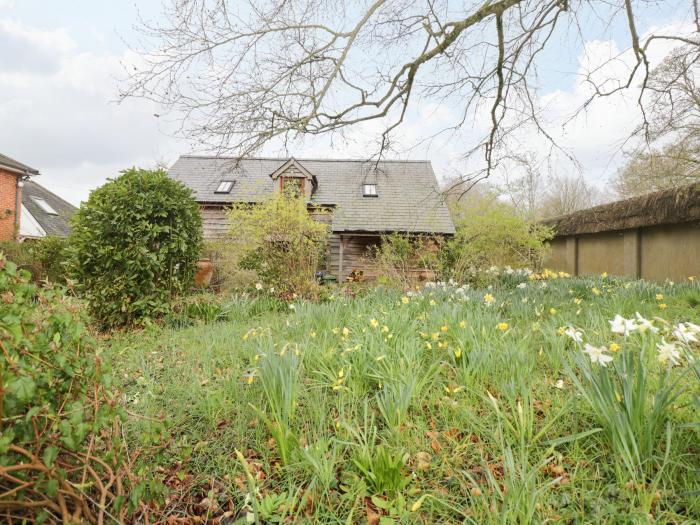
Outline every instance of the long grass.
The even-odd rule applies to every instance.
[[[699,320],[697,284],[656,284],[599,277],[531,279],[524,273],[507,272],[495,279],[492,288],[479,290],[448,285],[406,290],[376,289],[353,299],[339,291],[322,304],[296,303],[293,308],[265,298],[224,304],[229,320],[180,328],[153,328],[137,334],[124,334],[105,342],[105,354],[113,363],[129,414],[126,439],[135,445],[145,437],[166,444],[160,457],[150,459],[204,481],[218,480],[233,499],[237,515],[262,522],[381,523],[692,523],[700,521],[700,364],[700,346],[673,338],[677,323]],[[636,320],[636,311],[656,328],[626,336],[613,332],[610,322],[617,314]],[[662,340],[677,344],[679,363],[660,362],[658,346]],[[592,362],[583,345],[605,348],[611,362]]]

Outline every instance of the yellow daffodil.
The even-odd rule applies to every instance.
[[[383,325],[380,332],[385,333],[389,331],[389,329],[387,325]]]
[[[440,327],[440,330],[443,332],[447,332],[449,330],[449,326],[448,325],[444,325]]]
[[[461,328],[465,328],[466,326],[466,322],[463,320],[459,322],[459,327]]]
[[[601,278],[605,279],[605,277],[606,279],[608,275],[607,272],[603,272],[602,274],[601,272]]]
[[[664,295],[660,293],[658,295],[657,293],[655,297],[657,301],[663,301],[664,299]]]
[[[430,342],[426,342],[425,344],[427,348],[431,350],[432,348],[432,344]]]
[[[438,332],[435,332],[431,334],[431,338],[433,341],[437,341],[439,339],[440,335]]]
[[[253,375],[249,375],[246,379],[246,383],[249,385],[253,383],[255,378],[254,377]]]
[[[579,298],[574,298],[573,300],[574,304],[579,305],[581,304],[582,300]]]
[[[492,304],[494,301],[495,303],[495,298],[489,293],[488,293],[484,295],[483,299],[486,304]]]
[[[370,322],[371,326],[375,328],[378,326],[379,326],[379,322],[375,319],[374,318],[370,320]]]
[[[428,333],[420,331],[419,334],[421,338],[425,339],[429,337],[429,334],[426,334]]]
[[[315,331],[311,331],[309,335],[311,336],[309,337],[315,338],[317,334],[316,333]]]
[[[609,350],[614,353],[620,350],[621,346],[617,343],[611,343],[609,347]]]
[[[454,354],[456,359],[460,359],[462,354],[462,350],[460,349],[458,349],[454,351]]]
[[[345,327],[342,329],[342,333],[344,337],[347,337],[349,335],[350,331],[347,327]]]
[[[662,310],[664,310],[668,307],[667,304],[663,303],[661,303],[657,306]]]
[[[549,311],[550,315],[555,315],[557,312],[558,311],[554,308],[550,308]]]
[[[593,287],[591,290],[593,294],[597,296],[601,295],[601,291],[596,287]]]
[[[410,300],[407,296],[403,296],[401,299],[401,301],[403,304],[407,304],[411,301]]]
[[[505,322],[501,322],[497,324],[497,329],[501,331],[505,331],[508,330],[509,326],[509,324]]]
[[[436,304],[436,302],[435,301],[431,299],[429,302],[429,303],[431,306],[435,306]]]

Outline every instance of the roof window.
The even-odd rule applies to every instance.
[[[363,196],[366,197],[378,197],[377,190],[377,185],[375,184],[363,184]]]
[[[31,197],[34,202],[45,212],[52,215],[58,215],[58,212],[51,206],[44,199],[36,197]]]
[[[226,180],[224,180],[219,183],[219,185],[215,191],[215,193],[225,194],[230,193],[233,186],[234,185],[234,181]]]

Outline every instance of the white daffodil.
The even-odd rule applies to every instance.
[[[582,332],[579,331],[572,327],[568,327],[564,332],[564,334],[571,338],[574,342],[579,343],[583,342],[582,341]]]
[[[255,285],[256,290],[262,290],[263,286],[263,284],[259,282]]]
[[[626,337],[633,331],[635,331],[638,327],[633,319],[627,319],[618,314],[613,320],[609,322],[611,326],[611,331],[622,335]]]
[[[612,356],[606,354],[607,350],[606,346],[596,347],[589,344],[585,344],[583,351],[585,353],[588,355],[592,363],[597,363],[606,368],[608,362],[610,362],[613,360]]]
[[[648,330],[654,333],[658,333],[659,329],[653,325],[652,321],[649,320],[640,315],[639,312],[636,312],[636,317],[637,329],[642,333]]]
[[[563,389],[564,387],[564,381],[561,379],[560,379],[555,383],[555,387],[558,389]]]
[[[680,353],[673,342],[667,343],[663,337],[661,343],[657,344],[658,353],[657,358],[660,363],[664,364],[669,362],[674,366],[680,364]]]
[[[686,322],[685,325],[688,331],[697,336],[700,336],[700,326],[690,322]]]
[[[527,287],[527,283],[526,282],[522,282],[517,285],[518,290],[519,289],[523,289]]]
[[[684,343],[688,344],[693,343],[697,343],[698,339],[696,336],[697,332],[695,332],[693,328],[687,325],[697,326],[690,323],[679,323],[672,332],[673,336],[678,340]]]

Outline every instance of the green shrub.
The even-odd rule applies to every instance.
[[[253,271],[257,281],[261,281],[265,289],[286,298],[295,294],[306,297],[311,297],[317,294],[316,272],[324,255],[329,234],[329,226],[314,220],[309,214],[304,199],[280,195],[259,204],[234,204],[229,213],[229,218],[232,228],[228,237],[219,244],[218,251],[229,274],[245,274]]]
[[[138,324],[168,312],[171,298],[187,289],[191,284],[202,246],[202,224],[200,212],[190,190],[180,183],[171,179],[161,170],[152,171],[133,168],[93,192],[87,202],[83,203],[73,219],[73,229],[70,239],[73,273],[96,319],[105,327]]]
[[[67,240],[59,237],[46,237],[41,239],[27,240],[21,243],[13,241],[7,241],[0,243],[0,249],[10,261],[14,262],[17,266],[30,272],[35,282],[46,280],[57,283],[64,283],[66,279],[67,263],[68,259]]]
[[[0,255],[0,345],[3,351],[0,355],[0,463],[5,474],[0,481],[3,515],[12,515],[19,522],[49,520],[53,522],[98,522],[111,515],[122,515],[125,510],[124,499],[129,481],[121,478],[123,453],[119,446],[120,409],[111,390],[109,371],[98,354],[77,306],[56,286],[39,287],[30,282],[30,275]],[[117,477],[122,495],[117,494]]]
[[[228,320],[230,312],[230,307],[223,302],[222,298],[216,295],[207,293],[201,293],[182,297],[174,302],[172,306],[172,310],[167,318],[167,322],[170,326],[180,327],[188,326],[200,323],[206,324],[221,321]]]
[[[416,281],[421,271],[426,271],[431,280],[439,270],[440,262],[439,251],[444,239],[431,237],[414,236],[398,233],[393,233],[381,236],[381,242],[370,249],[370,263],[377,273],[379,281],[396,286],[407,287]]]
[[[518,215],[512,207],[491,196],[469,204],[455,204],[452,208],[453,219],[456,227],[456,234],[445,246],[442,253],[443,265],[446,270],[446,277],[462,282],[482,280],[486,270],[493,266],[503,266],[540,268],[548,249],[546,242],[552,235],[551,229],[540,224],[529,221]]]

